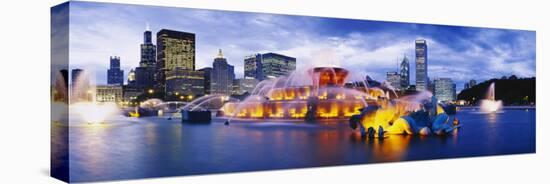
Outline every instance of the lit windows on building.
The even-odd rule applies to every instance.
[[[456,86],[450,78],[438,78],[434,80],[434,94],[438,101],[452,101],[456,100]]]
[[[119,85],[100,85],[96,86],[96,101],[99,102],[121,102],[123,99],[123,87]]]
[[[204,87],[204,72],[200,71],[196,71],[178,68],[174,69],[166,72],[166,93],[170,95],[173,94],[182,94],[187,95],[200,96],[205,94]]]
[[[416,89],[420,91],[424,90],[428,90],[429,81],[428,74],[428,50],[426,40],[416,40],[415,43],[415,56],[416,62],[415,60],[416,66]]]

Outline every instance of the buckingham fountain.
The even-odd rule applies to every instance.
[[[344,88],[345,81],[349,71],[342,68],[332,67],[316,67],[307,71],[312,82],[310,85],[294,86],[288,84],[289,78],[281,78],[277,80],[269,80],[267,85],[260,83],[251,96],[242,101],[226,103],[222,108],[225,116],[241,119],[303,119],[310,121],[325,119],[344,119],[358,113],[360,109],[375,102],[375,96],[368,95],[367,90],[363,89],[354,89]]]
[[[221,110],[223,116],[228,119],[227,123],[234,119],[242,121],[275,120],[296,120],[310,122],[316,122],[328,120],[348,120],[351,128],[359,130],[363,136],[376,137],[384,137],[390,134],[410,134],[427,135],[431,134],[444,135],[459,127],[457,119],[452,120],[430,92],[425,91],[412,95],[399,97],[395,91],[389,86],[369,87],[366,82],[358,83],[361,85],[347,85],[349,71],[339,67],[315,67],[306,70],[307,77],[297,76],[296,72],[288,76],[264,81],[257,85],[250,96],[241,101],[230,101],[224,104]],[[300,85],[295,84],[297,80],[302,81]],[[304,78],[310,79],[304,82]]]

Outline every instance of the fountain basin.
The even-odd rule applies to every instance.
[[[355,114],[359,114],[359,109],[363,108],[365,104],[362,100],[350,99],[341,100],[331,99],[329,100],[313,100],[275,101],[253,102],[228,103],[222,108],[224,115],[239,118],[262,119],[301,119],[305,118],[308,111],[313,114],[316,119],[343,119],[348,118]],[[371,103],[375,103],[373,100]]]

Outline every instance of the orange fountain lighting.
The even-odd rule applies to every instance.
[[[355,114],[359,114],[359,109],[363,108],[369,100],[367,97],[369,94],[357,89],[345,89],[344,86],[348,73],[346,69],[334,67],[316,67],[307,71],[312,79],[313,85],[276,87],[270,90],[267,94],[264,99],[258,96],[255,96],[240,102],[230,102],[225,104],[221,109],[226,116],[245,119],[304,119],[310,111],[316,119],[339,119],[348,118]]]

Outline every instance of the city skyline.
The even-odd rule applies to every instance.
[[[106,6],[81,2],[75,2],[71,8],[79,10],[71,18],[71,27],[76,27],[71,37],[87,38],[74,41],[70,39],[70,46],[72,51],[71,62],[75,68],[94,68],[98,85],[106,82],[97,74],[105,71],[107,66],[104,58],[113,55],[121,56],[121,68],[126,71],[137,66],[140,58],[139,46],[143,41],[143,33],[148,23],[153,33],[166,28],[197,34],[196,69],[209,66],[218,49],[223,49],[229,64],[234,65],[236,78],[243,78],[243,61],[246,56],[256,53],[276,52],[297,58],[297,69],[314,64],[338,65],[364,75],[368,75],[382,82],[387,71],[398,71],[394,61],[396,56],[414,57],[414,39],[425,39],[430,50],[428,73],[430,78],[451,77],[456,84],[462,84],[472,79],[479,81],[513,75],[520,77],[530,77],[535,75],[535,33],[530,31],[480,28],[355,20],[313,17],[298,17],[285,15],[265,14],[188,9],[185,10],[161,7],[148,7],[133,5],[114,5]],[[189,18],[189,22],[179,22],[162,17],[178,15]],[[249,35],[233,27],[248,26],[251,30]],[[138,14],[142,9],[147,9],[148,15]],[[411,74],[410,83],[416,82],[415,76]],[[415,66],[411,66],[410,71],[415,71]],[[109,34],[113,30],[120,34]],[[240,39],[244,35],[250,39]],[[98,41],[91,42],[87,39],[93,39]],[[222,35],[218,30],[224,30]],[[90,25],[81,26],[85,23]]]

